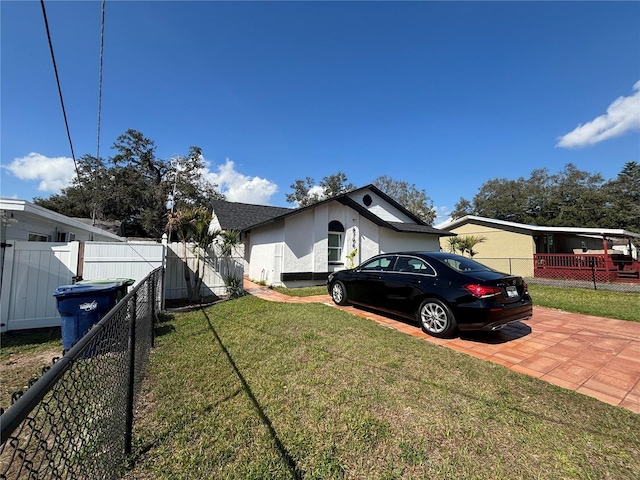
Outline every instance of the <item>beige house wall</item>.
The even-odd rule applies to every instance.
[[[474,259],[494,269],[526,277],[533,277],[533,256],[535,252],[535,244],[531,234],[505,230],[490,226],[470,223],[466,223],[448,231],[462,237],[469,236],[480,236],[485,238],[484,242],[478,244],[473,248],[476,253]],[[443,251],[449,251],[448,237],[440,237],[440,243]]]

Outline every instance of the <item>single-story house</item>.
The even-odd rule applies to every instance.
[[[590,277],[594,269],[598,271],[598,279],[602,281],[633,280],[638,278],[639,267],[637,247],[632,243],[632,239],[640,239],[640,234],[621,229],[537,226],[475,216],[466,216],[440,226],[440,229],[462,236],[481,236],[485,240],[474,247],[475,259],[496,269],[528,277],[535,277],[579,279]],[[443,237],[440,242],[442,249],[448,251],[450,243]]]
[[[126,239],[102,228],[97,225],[88,224],[86,219],[74,219],[23,200],[0,198],[0,238],[3,245],[7,240],[51,242],[88,241],[111,241],[122,242]]]
[[[440,251],[439,237],[452,235],[429,225],[372,184],[302,208],[292,209],[243,204],[221,201],[213,202],[214,227],[224,229],[234,228],[242,231],[248,276],[251,280],[262,281],[270,285],[298,286],[324,284],[329,273],[354,266],[379,253],[407,250]]]

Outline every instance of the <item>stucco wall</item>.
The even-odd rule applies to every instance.
[[[440,247],[437,236],[409,233],[399,233],[386,229],[381,229],[380,234],[380,253],[385,253],[414,250],[419,251],[439,251]]]
[[[314,219],[315,209],[311,209],[298,215],[291,216],[285,219],[284,240],[284,249],[283,272],[306,272],[313,271],[313,258],[315,238],[314,239],[315,230]],[[324,236],[326,237],[326,225]]]
[[[280,271],[282,265],[276,265],[276,261],[282,262],[282,250],[283,246],[284,234],[282,226],[284,222],[279,223],[263,227],[263,228],[250,232],[248,254],[249,252],[248,260],[249,264],[248,275],[251,280],[260,281],[264,281],[269,285],[274,284],[276,270]],[[279,249],[280,255],[276,256],[276,249]]]
[[[372,192],[366,190],[349,195],[352,199],[385,221],[410,223],[414,222],[407,215],[403,213],[386,201]],[[365,195],[370,195],[372,202],[369,206],[364,203]]]

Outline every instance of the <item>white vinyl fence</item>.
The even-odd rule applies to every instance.
[[[200,268],[203,273],[203,283],[201,289],[201,293],[204,297],[214,295],[219,297],[227,294],[224,280],[227,274],[242,279],[244,274],[243,259],[237,256],[226,259],[220,257],[215,248],[207,251],[206,259],[201,255],[199,260]],[[168,246],[166,260],[165,299],[170,300],[187,298],[187,288],[184,276],[184,258],[185,250],[182,243],[173,243]],[[197,252],[194,244],[187,244],[186,253],[186,265],[190,272],[195,272],[197,261]]]
[[[81,250],[81,275],[84,280],[115,278],[129,278],[135,280],[135,284],[141,281],[152,271],[165,265],[165,245],[155,242],[129,242],[125,243],[113,242],[86,242]]]
[[[76,275],[78,264],[79,242],[62,243],[15,241],[7,241],[8,246],[4,247],[4,259],[2,269],[2,282],[0,292],[0,331],[46,327],[60,325],[60,319],[53,294],[58,286],[72,284],[72,278]]]
[[[53,293],[59,286],[71,284],[75,276],[81,276],[85,280],[112,278],[131,278],[137,283],[145,278],[148,273],[160,266],[165,266],[165,299],[174,300],[187,298],[187,289],[184,274],[184,246],[180,243],[165,244],[153,242],[80,242],[60,243],[10,241],[5,249],[0,294],[0,331],[60,326],[60,319]],[[204,271],[201,292],[203,296],[222,296],[226,294],[225,277],[228,273],[241,280],[244,274],[243,261],[239,256],[228,259],[216,258],[215,249],[207,253],[213,257],[200,258],[200,264]],[[187,267],[191,272],[195,272],[196,258],[195,246],[187,245]]]

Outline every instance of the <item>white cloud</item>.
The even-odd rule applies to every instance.
[[[75,167],[72,158],[62,157],[52,158],[33,152],[24,157],[16,158],[9,164],[3,167],[10,171],[13,175],[22,180],[39,180],[38,190],[53,193],[57,193],[62,189],[69,186],[75,176]]]
[[[451,209],[447,206],[435,206],[436,216],[434,222],[434,227],[439,228],[444,225],[452,221],[451,213]]]
[[[321,200],[324,199],[324,188],[318,185],[315,185],[308,189],[308,196],[310,197],[314,197],[314,196]]]
[[[208,171],[203,174],[204,178],[210,182],[218,185],[218,189],[229,201],[256,204],[268,205],[272,195],[276,193],[278,189],[277,185],[269,180],[258,177],[250,177],[236,171],[234,162],[227,158],[225,164],[221,165],[217,167],[217,172]]]
[[[636,92],[632,95],[627,97],[619,97],[608,107],[606,113],[583,125],[582,124],[572,131],[559,138],[559,140],[556,146],[568,148],[582,147],[595,144],[608,139],[622,135],[629,131],[636,130],[640,130],[640,81],[637,81],[632,89]]]

